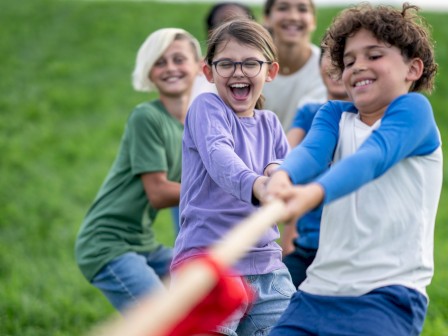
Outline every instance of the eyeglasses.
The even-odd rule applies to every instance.
[[[240,65],[242,73],[249,78],[257,76],[260,72],[262,67],[265,63],[269,64],[273,63],[271,61],[251,60],[247,60],[240,62],[236,62],[228,60],[220,60],[212,62],[212,65],[214,65],[217,72],[221,77],[228,78],[232,76],[236,70],[237,65]]]

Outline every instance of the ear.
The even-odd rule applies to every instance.
[[[279,64],[276,62],[272,62],[274,63],[270,64],[267,74],[265,82],[271,82],[277,75],[279,71]]]
[[[204,62],[202,66],[202,71],[204,74],[206,78],[210,83],[214,83],[213,74],[213,72],[211,66],[210,66]]]
[[[419,58],[415,58],[411,60],[410,60],[408,64],[408,72],[406,78],[406,80],[413,82],[417,81],[422,75],[424,66],[423,61]]]

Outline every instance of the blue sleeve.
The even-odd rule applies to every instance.
[[[397,163],[405,158],[430,154],[440,146],[440,137],[431,106],[426,97],[417,93],[411,93],[399,97],[390,104],[382,118],[380,127],[371,134],[355,153],[343,159],[337,163],[317,180],[325,189],[325,203],[330,202],[351,192],[380,176]]]
[[[334,151],[337,144],[339,133],[339,123],[342,113],[346,111],[356,111],[352,103],[343,102],[329,101],[320,108],[315,117],[311,129],[300,145],[294,148],[286,158],[280,169],[286,170],[294,184],[302,184],[310,182],[326,170],[331,162]]]
[[[312,123],[317,111],[324,104],[316,103],[309,103],[302,106],[302,107],[298,109],[292,123],[291,128],[298,128],[303,129],[306,133],[310,130],[311,126]]]
[[[214,94],[206,93],[197,97],[189,109],[186,120],[185,127],[188,127],[195,149],[196,149],[207,172],[216,184],[226,192],[231,194],[241,200],[252,203],[252,187],[255,180],[259,175],[252,171],[235,152],[235,141],[231,131],[233,126],[234,120],[229,117],[228,112],[223,102]]]

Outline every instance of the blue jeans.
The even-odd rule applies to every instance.
[[[344,336],[357,336],[361,335],[370,336],[419,336],[422,330],[427,308],[427,300],[425,296],[417,291],[403,286],[395,285],[376,289],[364,295],[355,297],[343,296],[324,296],[310,294],[299,290],[291,299],[291,303],[269,336],[306,336],[321,335]]]
[[[121,312],[137,302],[138,299],[157,289],[163,289],[164,287],[161,279],[169,274],[169,269],[172,258],[172,249],[162,246],[155,251],[148,253],[142,253],[128,252],[116,258],[107,264],[96,274],[91,283],[100,290],[117,310]]]
[[[170,209],[173,225],[175,235],[176,237],[179,232],[180,228],[180,216],[179,207],[172,207]]]
[[[250,307],[246,304],[237,311],[221,326],[217,327],[217,332],[224,335],[235,336],[239,335],[250,336],[261,336],[268,335],[269,333],[288,305],[291,297],[297,291],[292,283],[290,275],[287,269],[283,268],[267,274],[257,275],[249,275],[244,277],[249,286],[255,291],[256,300]]]

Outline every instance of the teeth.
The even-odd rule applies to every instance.
[[[374,81],[370,80],[362,80],[364,81],[357,82],[355,83],[355,87],[357,87],[367,85],[372,83]]]
[[[232,84],[231,87],[234,88],[242,88],[250,86],[247,84],[237,83],[239,84]]]

